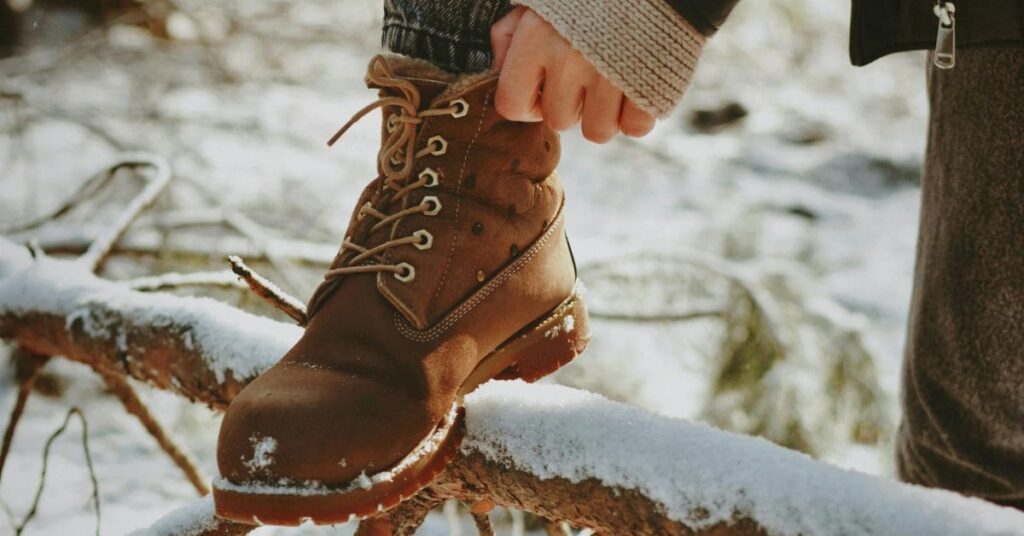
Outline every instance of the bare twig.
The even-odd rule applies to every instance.
[[[245,282],[256,295],[294,320],[301,326],[305,326],[308,321],[307,313],[305,305],[295,298],[289,295],[272,282],[263,277],[247,266],[240,257],[233,255],[228,257],[233,272]]]
[[[120,399],[127,412],[135,416],[157,442],[160,447],[185,475],[200,496],[209,494],[209,480],[196,465],[190,455],[180,446],[174,440],[151,413],[132,387],[128,384],[123,375],[104,371],[99,371],[110,391]]]
[[[112,254],[142,256],[160,256],[181,264],[187,264],[194,261],[221,260],[226,252],[231,252],[253,261],[270,261],[263,248],[256,246],[250,239],[231,236],[219,236],[213,237],[199,233],[181,232],[169,235],[164,233],[166,227],[158,224],[156,228],[141,225],[119,241],[112,250]],[[294,239],[281,239],[267,238],[267,244],[279,261],[287,261],[289,265],[298,264],[322,269],[331,263],[337,251],[337,245],[310,242]],[[55,254],[75,255],[83,253],[92,242],[92,238],[84,233],[67,231],[57,228],[39,237],[39,243],[46,251]]]
[[[10,225],[0,228],[0,233],[8,234],[21,232],[36,228],[46,223],[56,219],[70,212],[84,201],[89,199],[112,180],[114,174],[108,169],[93,175],[82,184],[78,188],[66,201],[54,210],[48,213],[17,224]]]
[[[477,529],[480,536],[494,536],[495,532],[487,512],[471,512],[471,514]]]
[[[111,174],[124,167],[153,167],[153,174],[147,180],[147,185],[126,207],[107,231],[96,239],[85,253],[80,257],[80,261],[86,264],[95,272],[101,267],[110,253],[114,245],[127,230],[133,221],[147,208],[154,203],[158,195],[166,188],[172,177],[170,165],[164,158],[158,155],[146,153],[126,153],[121,156],[119,161],[108,169]]]
[[[268,239],[263,227],[241,212],[236,210],[230,210],[225,215],[225,222],[230,226],[254,242],[261,250],[271,264],[284,279],[288,287],[294,292],[303,287],[303,282],[294,276],[292,271],[288,266],[287,260],[277,253]]]
[[[38,373],[48,361],[49,357],[32,353],[18,347],[12,356],[16,367],[16,379],[19,385],[18,394],[7,425],[0,450],[0,476],[2,474],[12,443],[15,430],[23,413],[27,400],[31,393]]]
[[[303,282],[293,275],[293,271],[289,269],[287,256],[279,253],[276,243],[264,227],[250,218],[240,211],[225,206],[222,210],[223,223],[234,229],[252,242],[262,256],[264,256],[280,275],[290,291],[295,292],[304,286]],[[190,178],[185,178],[186,182],[194,188],[194,190],[214,204],[220,204],[216,195],[204,184]]]
[[[88,425],[83,412],[78,407],[73,407],[68,412],[61,426],[48,438],[43,451],[43,461],[39,483],[30,509],[23,520],[16,528],[15,535],[20,535],[37,512],[44,488],[46,479],[50,450],[54,442],[67,429],[72,416],[77,416],[82,424],[82,443],[84,455],[92,486],[92,498],[96,513],[96,527],[95,532],[97,536],[100,534],[101,514],[98,485],[88,444]]]
[[[241,289],[249,289],[247,285],[240,281],[234,272],[223,270],[217,271],[207,271],[187,273],[167,273],[156,276],[135,278],[121,282],[127,287],[139,291],[154,291],[175,289],[187,287],[217,287]]]
[[[435,493],[429,488],[406,500],[391,510],[383,514],[362,520],[356,532],[356,536],[411,536],[422,525],[430,511],[444,502],[445,498]]]
[[[605,312],[600,310],[589,310],[588,315],[593,318],[612,321],[637,322],[663,323],[672,322],[682,322],[707,318],[722,318],[726,316],[725,311],[709,310],[705,311],[703,310],[674,314],[642,314],[644,313],[630,314]]]

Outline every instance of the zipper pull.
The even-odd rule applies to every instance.
[[[933,10],[939,20],[933,62],[936,67],[942,69],[950,69],[954,67],[955,63],[955,5],[949,1],[937,0]]]

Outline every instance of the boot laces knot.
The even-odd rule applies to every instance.
[[[382,193],[378,207],[368,200],[356,212],[357,222],[369,218],[376,220],[365,233],[368,235],[407,216],[420,213],[429,216],[437,215],[442,207],[438,196],[424,196],[419,204],[388,213],[385,208],[395,200],[402,201],[414,190],[425,187],[430,188],[439,185],[440,177],[436,171],[428,167],[418,173],[416,180],[410,180],[416,160],[429,155],[438,156],[445,154],[449,143],[440,135],[431,136],[423,148],[415,149],[417,133],[425,118],[447,115],[457,118],[463,117],[469,112],[469,104],[463,99],[454,99],[447,107],[420,109],[421,99],[419,91],[412,82],[395,76],[383,58],[377,58],[370,67],[367,78],[373,85],[389,90],[394,94],[384,96],[362,108],[329,139],[328,146],[332,146],[357,122],[376,108],[395,107],[399,112],[389,115],[385,121],[386,137],[378,154],[378,166],[381,171]],[[324,275],[325,281],[331,281],[345,275],[358,273],[391,272],[396,279],[402,282],[411,282],[415,277],[415,267],[407,262],[385,264],[383,255],[386,251],[399,246],[411,245],[420,250],[430,249],[434,239],[426,229],[420,229],[407,236],[390,239],[376,246],[368,248],[355,242],[348,235],[342,242],[342,253],[347,250],[358,252],[342,266],[333,268]]]

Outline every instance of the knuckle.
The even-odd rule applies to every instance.
[[[583,136],[588,140],[595,143],[602,144],[606,143],[612,139],[616,132],[612,129],[605,127],[594,127],[586,128],[583,129]]]
[[[568,117],[562,115],[544,114],[546,115],[545,119],[549,127],[558,131],[563,131],[573,126],[573,121]]]
[[[622,125],[622,133],[627,136],[632,137],[641,137],[647,134],[652,130],[654,125],[652,123],[644,121],[645,122],[630,122]]]

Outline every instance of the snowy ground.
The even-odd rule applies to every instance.
[[[913,261],[926,109],[922,55],[902,55],[856,70],[846,60],[846,7],[808,0],[742,2],[733,18],[712,42],[684,105],[645,139],[592,146],[575,134],[565,135],[561,174],[569,190],[568,227],[596,315],[594,342],[584,357],[558,375],[558,380],[672,416],[703,419],[740,431],[756,431],[784,443],[790,422],[803,432],[792,443],[835,463],[883,475],[891,473],[890,438],[896,420],[899,365]],[[132,26],[116,25],[59,45],[53,38],[65,18],[39,18],[40,35],[27,55],[0,61],[0,228],[52,210],[84,179],[124,149],[146,149],[166,155],[175,167],[176,180],[155,209],[125,240],[176,249],[212,243],[228,254],[267,245],[218,225],[222,215],[240,213],[261,226],[268,238],[328,245],[304,250],[314,257],[332,254],[360,186],[371,177],[376,127],[368,119],[329,152],[322,143],[352,113],[374,96],[360,85],[365,65],[374,48],[378,2],[320,2],[182,2],[194,16],[177,13],[168,19],[166,40]],[[47,368],[48,391],[31,398],[0,487],[0,496],[15,519],[23,517],[38,479],[43,444],[71,406],[82,407],[89,420],[91,446],[102,496],[102,534],[123,534],[194,498],[192,489],[141,428],[82,366],[57,361]],[[724,323],[717,316],[687,321],[653,321],[707,308],[733,311],[736,280],[755,297],[784,352],[754,382],[723,389],[715,380],[725,361]],[[94,519],[76,424],[57,442],[39,515],[24,534],[78,534],[90,532]],[[144,396],[211,475],[218,416],[148,389]],[[122,278],[165,272],[223,268],[220,258],[163,254],[117,258],[105,275]],[[16,236],[54,242],[91,236],[101,218],[84,210],[61,223]],[[323,267],[284,259],[267,274],[304,297]],[[750,115],[713,133],[700,132],[688,122],[693,111],[721,108],[738,101]],[[826,380],[838,364],[846,365],[849,404],[838,406]],[[352,528],[261,530],[261,534],[348,534]],[[449,534],[446,519],[432,516],[423,534]],[[0,407],[11,407],[15,389],[0,383]]]

